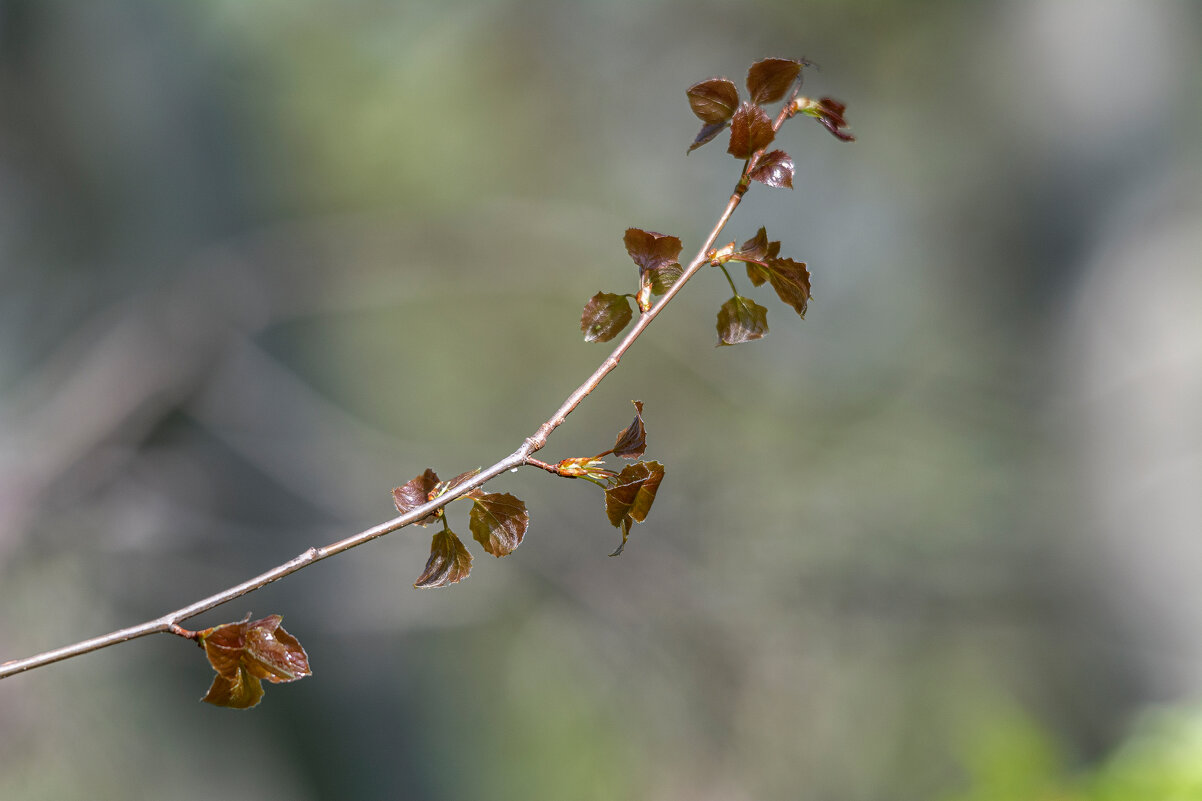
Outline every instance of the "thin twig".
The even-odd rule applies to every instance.
[[[312,547],[292,559],[242,583],[147,622],[26,658],[0,663],[0,679],[154,633],[167,632],[187,637],[190,632],[178,625],[183,621],[252,592],[315,563],[395,531],[423,518],[508,470],[527,465],[555,471],[554,467],[530,457],[545,446],[548,438],[619,363],[621,358],[659,314],[697,272],[710,262],[709,253],[750,186],[749,168],[763,151],[757,151],[745,163],[737,185],[707,238],[677,280],[651,308],[641,315],[632,328],[602,363],[522,445],[518,450],[432,501],[390,520],[324,547]],[[777,132],[786,118],[801,87],[798,82],[772,125]]]

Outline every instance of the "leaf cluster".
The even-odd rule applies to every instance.
[[[513,552],[521,543],[529,524],[529,515],[523,501],[508,493],[488,493],[476,488],[462,497],[473,503],[469,515],[469,528],[473,537],[487,553],[499,558]],[[468,577],[473,557],[459,538],[450,528],[443,507],[418,521],[421,526],[441,521],[444,528],[433,535],[427,564],[413,586],[420,588],[447,586]],[[440,481],[433,469],[427,469],[420,475],[392,491],[394,504],[399,512],[404,514],[440,497],[474,477],[480,469],[465,472],[448,481]]]
[[[311,675],[307,654],[299,642],[281,626],[282,616],[272,615],[250,623],[249,616],[241,621],[224,624],[195,633],[194,637],[203,648],[210,663],[217,674],[202,701],[219,706],[244,709],[257,705],[264,695],[262,680],[274,683],[292,682]]]
[[[730,261],[744,262],[749,280],[755,287],[770,283],[781,301],[792,307],[799,316],[804,319],[811,293],[810,276],[806,264],[779,256],[780,242],[768,240],[765,228],[761,227],[755,236],[745,242],[737,251],[733,250],[733,243],[722,251],[712,254],[711,263],[725,270],[724,264]],[[768,331],[767,310],[747,298],[741,296],[727,272],[734,294],[719,310],[717,326],[720,345],[733,345],[762,338]]]
[[[611,455],[630,460],[640,459],[646,448],[646,430],[642,416],[643,402],[633,401],[637,414],[630,425],[618,434],[613,448],[594,457],[575,457],[562,460],[553,467],[559,475],[572,478],[583,478],[601,487],[604,491],[607,518],[613,526],[622,530],[622,541],[611,556],[618,556],[625,547],[633,524],[645,521],[664,475],[664,466],[656,461],[635,461],[616,472],[605,467],[604,457]]]

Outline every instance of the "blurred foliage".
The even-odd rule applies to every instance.
[[[807,267],[805,321],[779,315],[765,341],[714,348],[714,313],[731,294],[720,273],[691,285],[540,455],[553,462],[606,447],[640,397],[656,458],[670,470],[651,515],[620,559],[596,489],[530,471],[495,482],[526,501],[530,523],[517,553],[443,592],[417,593],[410,584],[429,556],[428,531],[392,536],[305,571],[191,625],[280,611],[313,662],[314,678],[272,690],[270,702],[243,716],[194,702],[212,674],[186,642],[154,637],[0,683],[0,798],[209,798],[211,765],[245,795],[294,798],[1001,799],[1174,799],[1196,795],[1196,699],[1202,691],[1199,474],[1202,208],[1202,19],[1189,1],[815,2],[320,2],[0,0],[0,659],[26,654],[149,618],[393,515],[389,491],[428,466],[447,476],[508,454],[595,365],[603,349],[580,341],[581,300],[634,281],[623,231],[671,231],[691,253],[730,193],[736,165],[717,145],[683,153],[697,127],[686,89],[767,56],[814,59],[805,92],[847,102],[813,109],[848,122],[858,141],[846,146],[806,119],[776,137],[793,161],[792,190],[755,186],[722,241],[745,242],[762,226]],[[451,528],[470,531],[469,509],[451,509]]]

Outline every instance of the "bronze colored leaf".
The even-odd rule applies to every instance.
[[[731,123],[731,136],[727,152],[739,159],[748,159],[757,151],[764,148],[773,141],[775,134],[772,123],[767,114],[760,106],[744,102],[735,113]]]
[[[736,295],[722,305],[717,316],[717,329],[719,337],[719,345],[731,345],[761,339],[769,332],[766,317],[767,309],[746,298]]]
[[[529,517],[525,504],[513,495],[507,494],[484,494],[473,497],[474,502],[470,515],[470,529],[474,537],[487,552],[499,558],[512,552],[521,542],[528,527]]]
[[[252,622],[248,619],[207,629],[198,633],[198,640],[203,646],[210,663],[218,674],[203,700],[216,705],[247,709],[257,704],[263,696],[262,680],[277,683],[291,682],[311,675],[307,655],[300,643],[281,626],[282,618],[277,614]]]
[[[632,401],[636,409],[636,416],[630,425],[619,434],[612,452],[616,456],[628,459],[636,459],[641,457],[645,451],[646,445],[646,433],[641,414],[643,406],[642,401]]]
[[[796,60],[768,58],[752,64],[747,76],[747,85],[752,101],[757,104],[771,103],[782,99],[800,73],[803,64]]]
[[[586,342],[605,342],[611,340],[621,332],[632,319],[632,311],[627,296],[609,293],[599,292],[588,301],[583,311],[581,321],[581,329]]]
[[[441,587],[458,582],[468,576],[473,558],[457,536],[447,528],[433,535],[430,556],[423,571],[414,584],[416,588]]]
[[[624,241],[628,253],[640,269],[640,274],[657,271],[672,265],[679,266],[679,255],[682,249],[682,243],[677,237],[631,227],[625,232]]]
[[[405,514],[425,504],[431,500],[431,494],[439,483],[438,475],[431,469],[427,469],[423,474],[411,480],[401,487],[394,488],[392,492],[396,508],[401,514]],[[436,521],[441,515],[441,509],[416,522],[423,526]]]
[[[765,228],[761,227],[755,236],[743,243],[738,251],[731,256],[731,260],[760,263],[765,262],[768,257],[768,250],[769,244]],[[764,279],[762,277],[756,285],[762,283]]]
[[[773,257],[767,260],[765,265],[748,264],[748,273],[757,286],[767,278],[782,301],[791,306],[804,319],[808,301],[811,297],[810,276],[806,264],[785,258]]]
[[[611,524],[623,530],[623,538],[622,544],[614,555],[620,553],[626,542],[632,522],[643,522],[648,514],[664,474],[663,464],[653,462],[636,462],[625,467],[614,480],[614,485],[605,490],[606,511]]]
[[[728,121],[724,120],[719,122],[705,123],[685,153],[689,153],[712,140],[728,126]]]
[[[838,139],[847,142],[855,141],[855,137],[851,134],[844,130],[847,125],[844,115],[846,108],[845,104],[833,98],[823,97],[816,101],[812,100],[798,107],[801,112],[818,119],[823,126]]]
[[[764,154],[756,160],[755,165],[749,172],[751,178],[772,187],[779,188],[783,187],[792,188],[792,180],[794,173],[794,164],[791,158],[782,150],[774,150]]]
[[[739,103],[737,87],[727,78],[712,78],[693,85],[686,92],[693,113],[706,124],[723,123],[730,119]]]

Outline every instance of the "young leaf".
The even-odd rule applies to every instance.
[[[470,553],[455,534],[447,528],[435,534],[432,539],[430,556],[423,571],[414,584],[416,588],[441,587],[458,582],[468,576],[472,560]]]
[[[614,480],[614,485],[605,490],[606,511],[611,524],[623,530],[622,544],[613,555],[620,553],[627,540],[632,522],[643,522],[647,516],[664,475],[663,464],[653,462],[636,462],[625,467]]]
[[[757,286],[768,280],[781,300],[794,308],[798,315],[804,318],[808,302],[811,296],[810,276],[806,264],[785,258],[781,258],[770,255],[765,264],[759,265],[748,263],[747,268],[749,277]]]
[[[765,227],[761,227],[757,232],[756,236],[744,242],[738,251],[731,256],[731,260],[747,262],[763,263],[770,257],[769,252],[770,243],[767,238]],[[753,277],[753,283],[757,286],[763,282],[763,277],[757,283]],[[779,249],[779,242],[773,243]]]
[[[753,179],[775,188],[785,187],[792,188],[792,180],[794,173],[794,164],[791,158],[782,150],[774,150],[761,156],[749,172],[749,176]]]
[[[823,97],[816,101],[807,99],[803,104],[800,97],[796,108],[801,112],[814,117],[831,133],[841,141],[850,142],[855,140],[854,136],[844,130],[847,125],[844,115],[846,105],[837,100],[829,97]]]
[[[775,136],[771,121],[765,111],[757,105],[744,102],[735,113],[731,123],[731,136],[727,152],[739,159],[748,159],[757,151],[765,147],[772,142]]]
[[[433,500],[456,488],[477,475],[482,468],[476,468],[465,472],[448,481],[440,482],[429,492],[429,499]]]
[[[428,469],[421,475],[416,477],[405,484],[392,490],[395,506],[400,514],[406,514],[431,500],[431,494],[440,483],[437,475],[432,469]],[[441,515],[441,509],[416,522],[423,526],[436,521]]]
[[[607,480],[617,475],[604,467],[604,461],[596,457],[573,457],[562,460],[555,465],[560,476],[578,478],[589,478],[596,481]]]
[[[682,273],[678,259],[682,248],[682,242],[676,237],[631,227],[625,232],[624,241],[628,253],[639,267],[640,288],[636,296],[636,302],[642,312],[646,312],[651,306],[650,296],[664,294]]]
[[[712,78],[693,85],[686,92],[692,112],[706,124],[724,123],[730,119],[739,103],[737,87],[730,80],[723,78]]]
[[[646,433],[641,414],[643,406],[642,401],[632,401],[636,409],[636,416],[630,425],[619,434],[612,452],[615,456],[628,459],[636,459],[642,456],[646,447]]]
[[[245,709],[255,706],[263,696],[262,679],[276,684],[296,681],[311,674],[307,655],[299,642],[280,625],[282,618],[277,614],[252,622],[248,619],[211,628],[198,633],[198,640],[203,646],[209,661],[217,675],[203,700],[214,705]]]
[[[746,298],[736,295],[722,305],[717,316],[717,328],[719,339],[719,345],[731,345],[761,339],[769,332],[766,317],[767,309]]]
[[[640,269],[640,274],[657,271],[672,266],[679,266],[679,255],[682,249],[682,243],[677,237],[630,227],[624,234],[624,242],[628,253]]]
[[[469,525],[474,537],[487,552],[499,558],[512,552],[521,543],[528,526],[529,516],[525,504],[512,494],[473,494],[474,503],[469,516]]]
[[[581,329],[586,342],[605,342],[613,339],[632,320],[632,311],[627,296],[609,293],[599,292],[590,299],[584,308],[581,320]]]
[[[686,154],[691,152],[712,140],[727,127],[729,121],[719,121],[721,122],[708,123],[704,124],[692,143],[687,150]]]
[[[802,62],[795,60],[768,58],[752,64],[747,76],[747,85],[753,103],[760,104],[775,102],[782,99],[799,74],[802,67]]]

